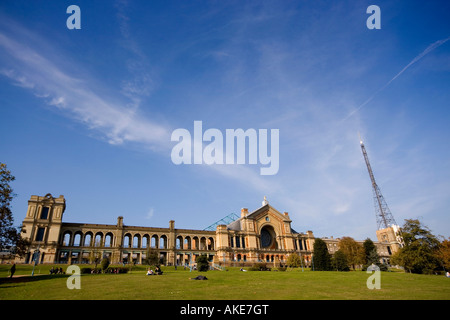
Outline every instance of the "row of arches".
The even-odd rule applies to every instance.
[[[176,249],[183,250],[215,250],[214,247],[214,241],[213,237],[207,237],[209,238],[204,237],[192,236],[184,236],[186,237],[181,236],[177,236],[175,245]]]
[[[66,230],[62,234],[60,241],[60,245],[64,247],[115,247],[120,246],[124,248],[129,248],[144,249],[149,248],[164,249],[168,249],[168,239],[167,235],[149,234],[132,234],[128,232],[123,235],[122,243],[118,243],[117,237],[111,232],[107,232],[105,233],[100,231],[96,232],[88,231],[87,232]],[[184,236],[178,235],[175,240],[175,248],[179,250],[214,250],[214,237],[196,236]]]

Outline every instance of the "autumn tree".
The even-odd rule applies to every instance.
[[[286,263],[288,267],[294,268],[299,267],[302,265],[300,256],[296,253],[291,253],[288,258]]]
[[[441,262],[443,266],[446,270],[450,270],[450,236],[448,239],[444,239],[441,243],[437,254],[438,258]]]
[[[352,238],[350,237],[344,237],[340,239],[339,244],[339,248],[345,255],[349,264],[355,271],[355,269],[357,265],[361,265],[364,263],[365,259],[365,255],[363,247]]]

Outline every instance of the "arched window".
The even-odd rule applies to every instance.
[[[69,246],[70,245],[71,237],[71,233],[68,231],[64,233],[63,238],[63,244],[61,245],[65,246]]]
[[[112,245],[112,235],[113,234],[109,233],[105,236],[105,242],[104,246],[107,247],[111,247]]]
[[[160,249],[166,249],[167,247],[167,238],[164,234],[162,237],[161,235],[160,242]]]
[[[211,236],[209,239],[208,237],[208,250],[214,250],[214,240]]]
[[[180,236],[176,238],[176,249],[182,249],[182,237]]]
[[[80,246],[81,244],[81,234],[82,233],[78,232],[76,233],[75,233],[73,246]]]
[[[91,246],[92,246],[92,232],[91,234],[90,232],[85,234],[84,242],[84,246],[88,247]]]
[[[148,247],[148,243],[149,237],[150,236],[146,235],[145,236],[144,235],[142,239],[142,243],[141,247],[143,248],[147,248]]]
[[[140,237],[139,235],[135,235],[133,238],[133,248],[139,248],[140,244]]]
[[[151,247],[153,248],[157,248],[158,246],[158,244],[159,240],[157,235],[153,235],[151,239]]]
[[[104,244],[102,244],[103,234],[99,233],[98,232],[95,236],[94,242],[94,246],[96,247],[100,247]]]
[[[183,247],[185,249],[190,250],[191,248],[191,239],[188,235],[184,240]]]
[[[131,236],[130,234],[126,234],[124,237],[123,243],[123,247],[126,248],[130,247],[131,245]]]
[[[196,237],[193,237],[192,242],[193,240],[193,244],[192,246],[194,250],[198,250],[199,248],[199,241],[198,237],[194,236]]]

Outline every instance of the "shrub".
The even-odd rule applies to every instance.
[[[271,269],[267,267],[266,263],[256,263],[248,270],[253,271],[270,271]]]
[[[98,268],[84,267],[80,269],[80,273],[83,274],[100,273],[101,273],[102,268],[101,270],[101,268]]]
[[[128,272],[128,268],[124,267],[114,267],[108,266],[104,271],[102,268],[98,268],[84,267],[80,269],[81,274],[98,274],[102,272],[102,269],[104,273],[126,273]]]
[[[209,263],[208,258],[206,255],[202,254],[203,255],[198,256],[196,260],[197,266],[198,271],[208,271],[209,267]]]
[[[126,267],[115,267],[109,266],[106,270],[105,274],[106,273],[128,273],[129,269]]]

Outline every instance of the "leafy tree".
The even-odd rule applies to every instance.
[[[334,254],[332,261],[332,265],[334,270],[341,271],[349,271],[348,263],[346,255],[340,250],[337,250]]]
[[[322,239],[318,238],[316,238],[314,242],[313,251],[313,264],[314,270],[321,271],[327,271],[331,270],[331,256],[328,251],[327,245],[326,244]]]
[[[198,271],[208,271],[209,267],[209,264],[208,257],[204,254],[197,256],[196,260],[197,266]]]
[[[147,250],[146,257],[145,261],[147,265],[159,265],[160,263],[159,253],[157,249],[149,247]]]
[[[344,253],[347,258],[349,265],[351,265],[354,270],[355,270],[356,265],[360,265],[364,263],[364,250],[362,246],[356,242],[353,238],[349,237],[342,237],[339,242],[339,246],[340,250]]]
[[[450,236],[448,239],[444,239],[441,243],[438,252],[438,258],[446,270],[450,270]]]
[[[300,267],[301,265],[301,260],[300,256],[296,253],[291,253],[293,254],[290,254],[287,260],[287,266],[293,268]]]
[[[101,259],[103,254],[100,248],[101,243],[100,240],[97,239],[95,242],[94,247],[90,252],[89,257],[90,263],[94,263],[95,265],[94,269],[95,268],[96,269],[99,262],[101,262]]]
[[[13,253],[22,256],[25,254],[30,243],[21,237],[21,230],[13,226],[14,221],[11,209],[11,202],[16,195],[14,193],[10,183],[16,179],[7,168],[6,164],[0,163],[0,250],[7,249],[12,249]]]
[[[103,258],[101,262],[101,267],[103,272],[105,272],[108,267],[110,263],[109,259],[107,258]]]
[[[366,265],[365,264],[363,269],[366,270],[371,264],[378,266],[380,269],[380,271],[388,271],[388,266],[384,263],[380,262],[380,258],[378,254],[377,249],[374,249],[369,255],[367,260],[367,264]]]
[[[426,226],[422,225],[420,221],[416,219],[406,219],[402,231],[402,235],[405,245],[391,257],[391,261],[404,267],[406,271],[413,273],[432,273],[433,270],[438,267],[439,263],[438,255],[440,246],[439,240],[431,232]]]
[[[377,250],[375,245],[371,239],[369,238],[368,238],[364,241],[363,245],[364,253],[364,259],[363,264],[368,265],[372,264],[370,263],[369,262],[369,256],[372,254],[373,250]],[[373,262],[372,260],[371,262]]]
[[[363,246],[364,253],[363,266],[363,270],[367,270],[368,267],[373,264],[379,267],[381,271],[387,271],[388,269],[387,265],[379,261],[381,260],[376,247],[372,240],[368,238],[364,241]]]

